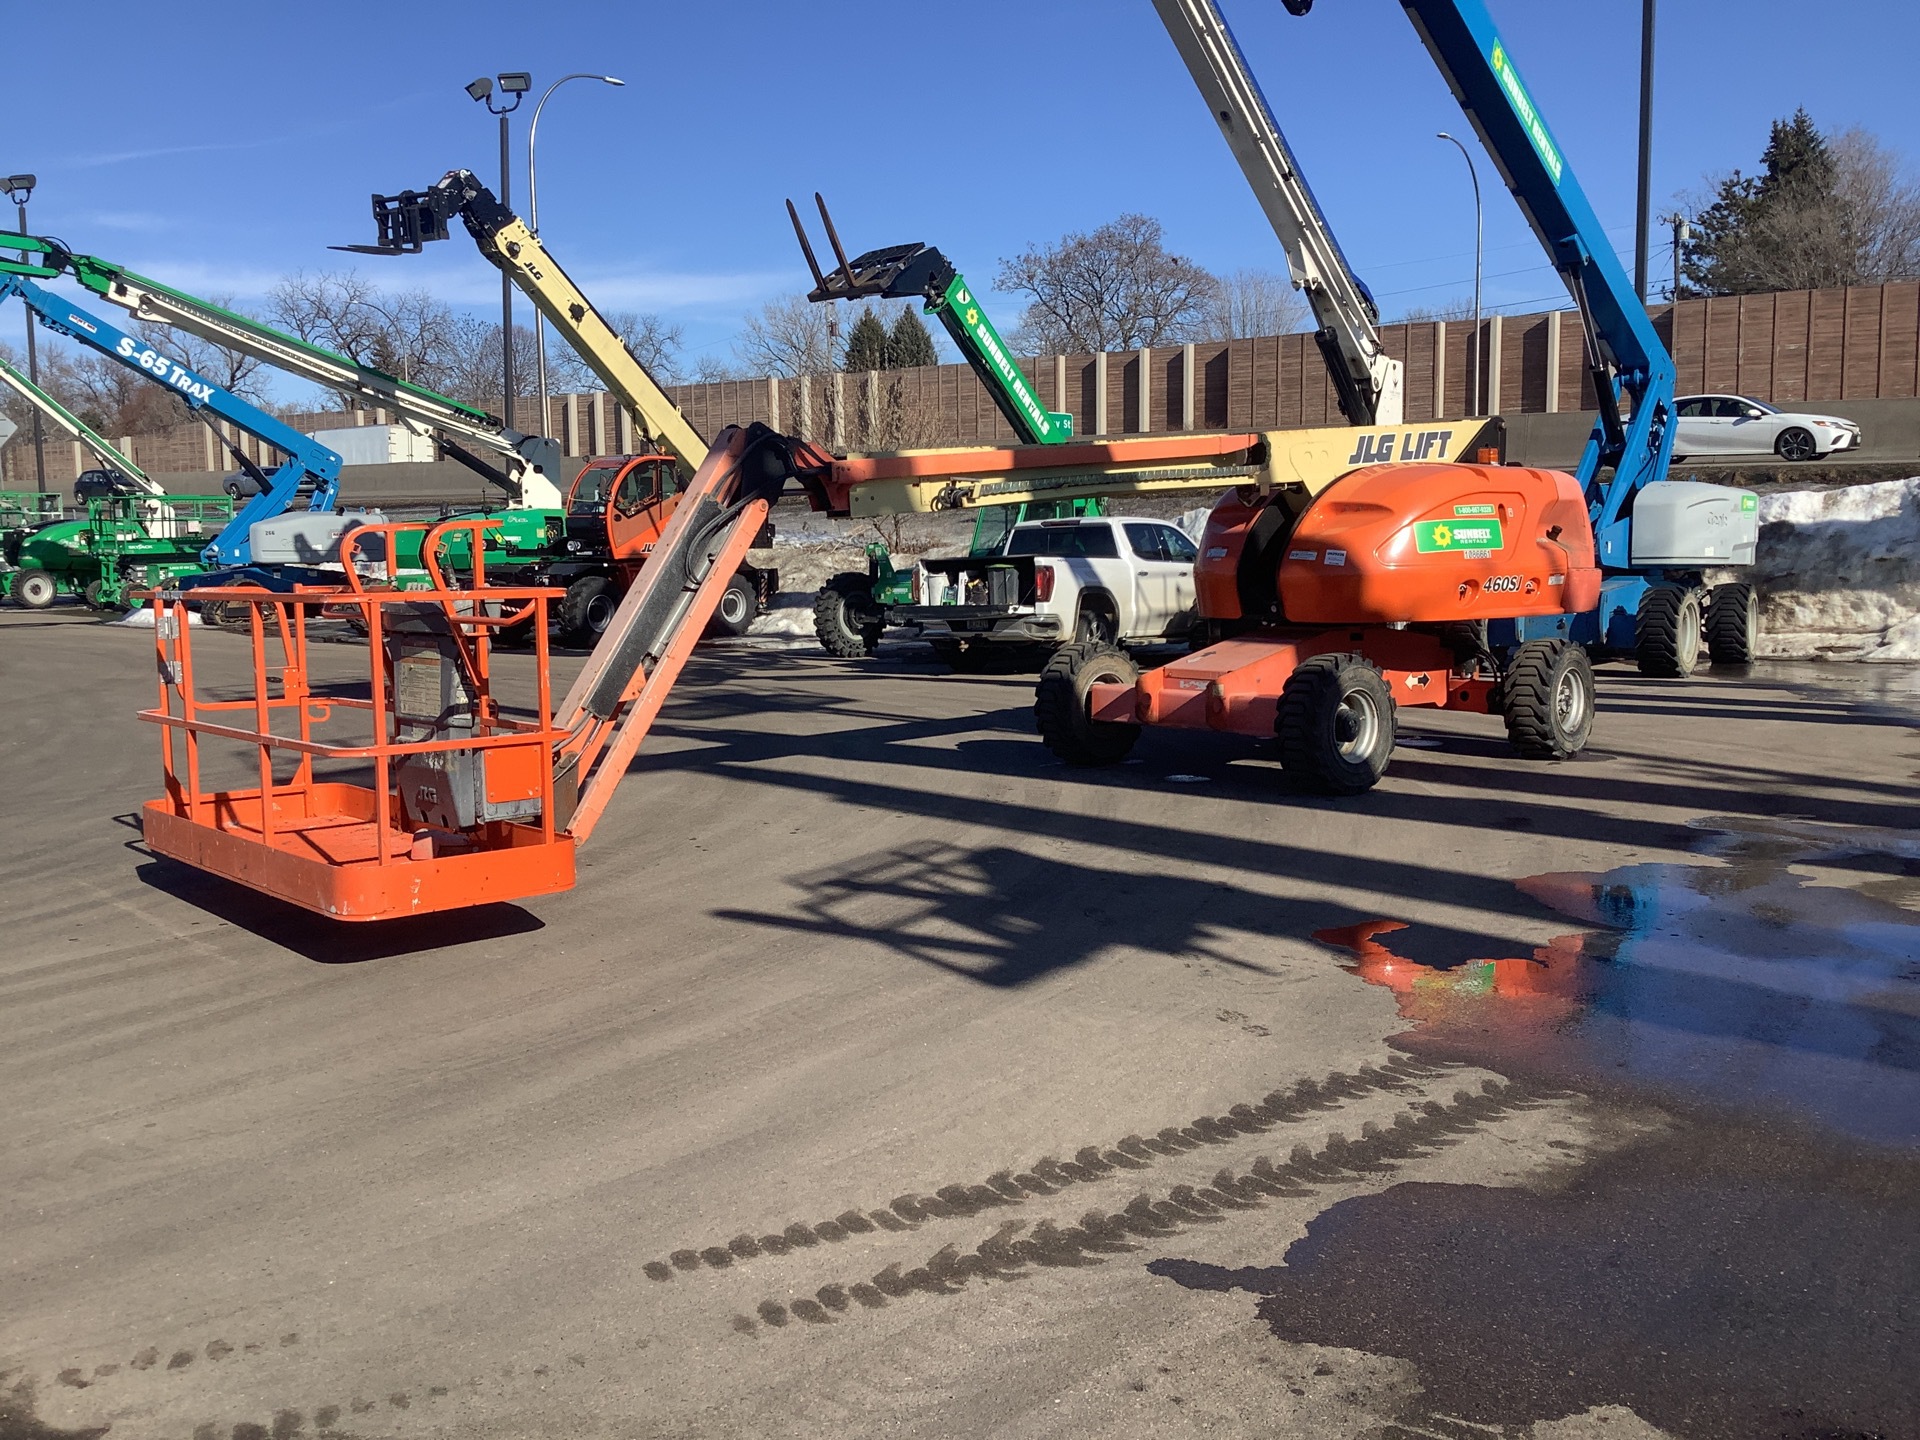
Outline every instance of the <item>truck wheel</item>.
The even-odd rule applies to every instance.
[[[1638,609],[1636,627],[1636,663],[1643,674],[1667,678],[1686,678],[1696,668],[1701,647],[1702,625],[1698,592],[1676,585],[1654,585],[1645,592]]]
[[[1521,756],[1533,759],[1566,759],[1582,750],[1588,742],[1594,717],[1595,683],[1590,660],[1583,647],[1558,638],[1528,641],[1516,651],[1501,686],[1501,706],[1511,744]]]
[[[1707,642],[1710,658],[1715,664],[1744,665],[1751,663],[1757,653],[1758,607],[1752,585],[1745,583],[1729,583],[1714,587],[1710,592],[1705,614]]]
[[[1067,764],[1079,766],[1110,765],[1122,760],[1135,745],[1142,727],[1132,722],[1095,722],[1089,716],[1089,692],[1094,684],[1107,682],[1131,684],[1137,682],[1140,670],[1130,656],[1115,646],[1101,644],[1071,644],[1057,650],[1042,672],[1036,688],[1034,714],[1037,731],[1048,749]]]
[[[871,656],[875,651],[885,626],[872,599],[873,581],[864,573],[846,572],[834,576],[816,593],[813,609],[815,634],[827,654],[848,658]]]
[[[559,640],[565,646],[590,649],[604,632],[618,604],[618,598],[613,581],[607,576],[589,575],[574,581],[568,588],[559,605]]]
[[[1079,644],[1114,644],[1117,640],[1117,627],[1111,617],[1101,611],[1093,609],[1083,609],[1076,618],[1074,641]]]
[[[741,637],[747,634],[758,611],[758,594],[753,582],[745,575],[737,572],[729,579],[707,628],[707,635]]]
[[[1282,768],[1310,788],[1331,794],[1359,794],[1375,785],[1387,767],[1395,743],[1396,715],[1393,697],[1377,667],[1358,654],[1316,655],[1296,667],[1284,684],[1275,721]]]
[[[25,608],[38,610],[51,607],[58,595],[58,585],[53,576],[43,569],[33,568],[20,571],[14,576],[11,588],[12,598]]]

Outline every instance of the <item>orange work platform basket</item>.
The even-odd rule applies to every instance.
[[[168,590],[153,597],[160,704],[139,717],[162,727],[165,795],[144,805],[143,834],[153,851],[337,920],[358,921],[434,912],[567,890],[574,882],[574,838],[564,832],[572,797],[556,795],[555,752],[565,733],[553,727],[547,649],[548,590],[486,586],[480,532],[498,521],[456,520],[434,525],[375,524],[351,532],[343,546],[343,583],[336,587],[224,587],[216,592],[229,619],[243,618],[251,641],[252,695],[203,693],[195,668],[187,596]],[[366,634],[366,688],[330,679],[316,689],[308,627],[325,610]],[[494,639],[509,625],[530,633],[536,664],[530,721],[509,717],[493,696],[491,666]],[[391,557],[397,534],[424,529],[421,551],[429,589],[370,588],[359,572],[380,543]],[[450,531],[470,530],[471,584],[451,587],[435,558]],[[245,788],[209,788],[203,770],[229,771],[233,746],[256,751],[257,782]],[[352,652],[325,645],[329,657]]]

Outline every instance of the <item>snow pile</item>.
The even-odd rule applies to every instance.
[[[1212,506],[1208,505],[1186,510],[1173,519],[1172,523],[1197,545],[1201,542],[1208,519],[1212,512]]]
[[[1823,490],[1781,492],[1760,497],[1758,514],[1761,526],[1757,563],[1747,571],[1719,571],[1707,577],[1713,581],[1750,579],[1761,597],[1760,653],[1768,658],[1920,661],[1920,477]]]
[[[812,592],[782,591],[775,595],[766,613],[757,617],[750,623],[749,636],[760,637],[803,638],[810,641],[815,640],[813,606],[815,597]]]
[[[116,625],[134,628],[153,629],[155,622],[155,612],[150,606],[143,606],[130,611],[111,623]],[[186,611],[187,623],[192,627],[197,627],[203,624],[202,616],[196,611]],[[178,610],[174,613],[182,613]]]

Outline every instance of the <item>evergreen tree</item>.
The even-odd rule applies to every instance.
[[[1694,237],[1682,259],[1687,293],[1714,295],[1859,284],[1859,244],[1841,198],[1839,169],[1831,145],[1802,108],[1789,119],[1774,122],[1762,159],[1764,173],[1753,177],[1736,170],[1717,185],[1714,202],[1697,217]]]
[[[842,368],[849,372],[879,371],[890,368],[890,336],[885,323],[870,305],[861,310],[849,332],[844,347]]]
[[[927,327],[913,307],[908,306],[899,313],[888,338],[887,353],[887,369],[905,369],[936,365],[938,360],[933,340]]]

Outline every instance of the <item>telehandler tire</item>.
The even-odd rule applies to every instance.
[[[1640,672],[1646,675],[1665,678],[1687,678],[1696,668],[1702,646],[1702,617],[1698,592],[1678,585],[1663,584],[1650,587],[1643,596],[1637,614],[1635,659]]]
[[[43,569],[31,568],[19,572],[13,578],[10,593],[15,602],[26,608],[37,610],[49,608],[53,605],[58,595],[58,583],[51,574]]]
[[[1093,721],[1089,713],[1089,694],[1093,684],[1107,682],[1131,684],[1138,680],[1139,668],[1126,652],[1114,646],[1096,643],[1066,645],[1057,650],[1042,672],[1035,691],[1034,715],[1037,731],[1050,752],[1071,766],[1115,765],[1132,750],[1142,727],[1134,723]]]
[[[1521,756],[1533,759],[1567,759],[1583,750],[1590,736],[1595,710],[1595,683],[1590,659],[1582,646],[1560,639],[1526,641],[1515,653],[1500,688],[1501,707],[1510,742]]]
[[[710,636],[741,637],[747,635],[758,612],[759,598],[753,583],[746,575],[737,573],[729,579],[705,632]]]
[[[1326,794],[1349,795],[1365,792],[1376,784],[1387,768],[1395,744],[1396,707],[1390,690],[1376,665],[1359,654],[1317,654],[1296,667],[1284,684],[1276,718],[1276,733],[1283,770],[1308,787]]]
[[[815,635],[828,654],[844,658],[861,658],[874,654],[885,627],[872,600],[873,579],[863,573],[845,572],[831,577],[816,594],[813,607]]]
[[[613,581],[606,576],[590,575],[576,580],[569,586],[558,607],[558,638],[563,645],[576,648],[591,648],[604,632],[619,602]]]
[[[1758,606],[1752,585],[1745,583],[1729,583],[1714,587],[1710,592],[1705,614],[1707,641],[1710,659],[1716,664],[1747,665],[1757,656]]]

